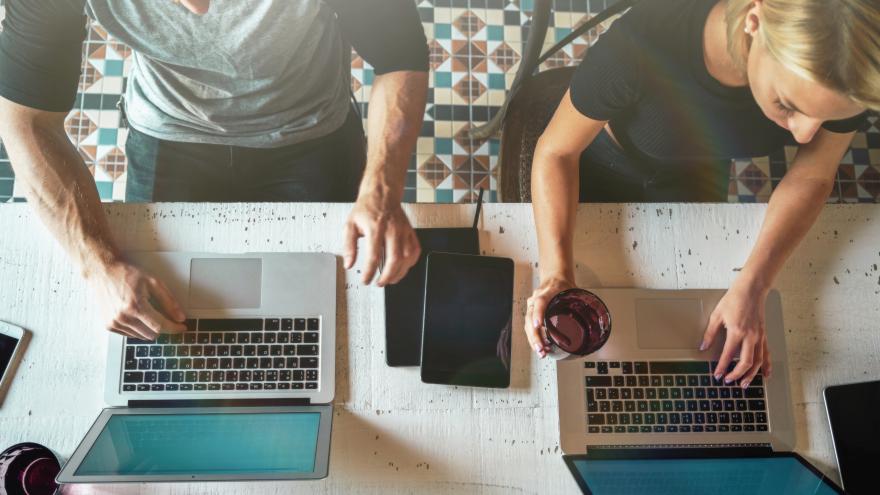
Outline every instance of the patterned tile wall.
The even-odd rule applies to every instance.
[[[407,174],[405,200],[411,202],[473,202],[480,187],[487,189],[489,201],[497,200],[499,139],[476,141],[466,136],[469,127],[487,122],[503,102],[505,91],[512,83],[530,27],[533,0],[413,0],[417,4],[429,41],[431,56],[430,92],[424,127]],[[90,31],[84,47],[83,75],[75,107],[66,121],[67,130],[93,175],[102,199],[121,201],[124,197],[126,159],[123,152],[127,129],[120,127],[116,104],[123,88],[130,52],[128,48],[110,38],[98,25]],[[858,135],[840,167],[838,183],[828,202],[880,202],[880,121],[868,131]],[[733,162],[728,200],[732,202],[767,202],[773,187],[780,181],[796,149],[787,147],[771,156]],[[547,48],[615,0],[555,0],[551,26],[544,44]],[[577,64],[601,32],[601,28],[585,35],[548,60],[541,69]],[[370,88],[374,75],[370,66],[354,53],[352,59],[353,88],[359,101],[368,108]],[[5,151],[0,147],[0,202],[21,196],[20,188],[16,187]]]

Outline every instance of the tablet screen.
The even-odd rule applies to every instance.
[[[421,373],[423,382],[432,383],[489,387],[508,387],[510,382],[511,330],[513,287],[513,263],[510,259],[440,253],[431,253],[428,258],[426,281]]]
[[[840,493],[822,477],[793,456],[782,455],[770,457],[740,458],[656,459],[597,460],[576,457],[572,462],[574,467],[573,473],[584,491],[593,495],[625,495],[650,493],[654,495],[742,494],[761,495],[798,494],[821,495],[834,495]]]
[[[880,463],[880,418],[877,413],[880,408],[880,381],[876,381],[828,387],[825,393],[826,402],[838,464],[840,469],[843,487],[849,493],[856,495],[878,493],[877,467]]]

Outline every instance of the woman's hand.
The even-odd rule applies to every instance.
[[[543,324],[543,316],[550,300],[561,291],[575,287],[574,283],[565,277],[549,277],[544,280],[527,301],[527,309],[525,317],[525,332],[531,348],[542,358],[551,350],[551,344],[546,334],[546,329]]]
[[[754,288],[749,282],[737,279],[712,312],[700,349],[705,350],[709,348],[723,326],[727,331],[726,340],[716,368],[713,373],[717,381],[723,377],[726,384],[739,380],[741,388],[747,388],[758,372],[763,369],[764,377],[770,377],[771,368],[765,328],[765,302],[767,294],[766,290]],[[736,353],[739,352],[739,361],[733,370],[726,372]]]

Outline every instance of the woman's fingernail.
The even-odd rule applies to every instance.
[[[717,381],[721,379],[721,374],[719,373],[714,375],[715,380]]]
[[[724,384],[730,384],[733,380],[729,378],[725,378],[724,382],[726,383]]]
[[[700,352],[701,351],[705,351],[706,350],[708,346],[703,342],[702,341],[699,347]]]
[[[748,388],[748,387],[750,383],[749,381],[744,381],[741,383],[741,387],[744,389]]]
[[[538,328],[540,327],[540,323],[538,319],[534,319],[533,322],[533,326],[534,328]]]
[[[533,347],[536,352],[540,354],[542,351],[543,350],[540,344],[535,343]]]

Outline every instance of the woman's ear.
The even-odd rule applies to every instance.
[[[755,0],[747,12],[744,25],[745,33],[751,36],[755,35],[760,25],[760,19],[762,4],[762,0]]]

